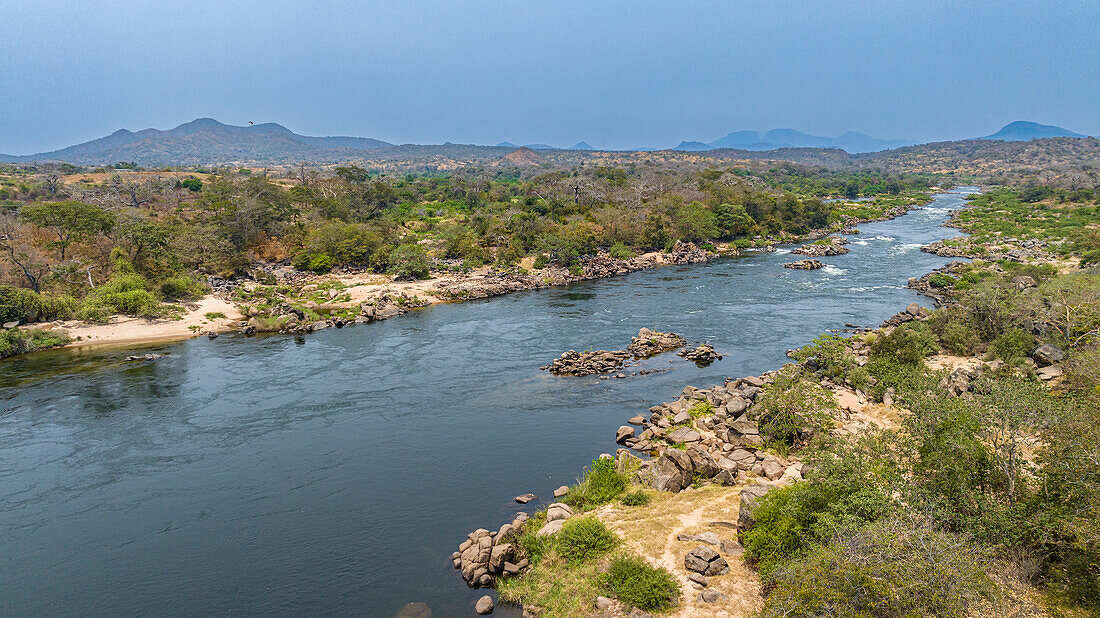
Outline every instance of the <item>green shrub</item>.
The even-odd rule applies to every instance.
[[[182,275],[165,279],[160,285],[160,291],[162,298],[169,301],[180,300],[197,300],[206,294],[208,288],[200,282],[189,276]]]
[[[37,321],[42,308],[39,295],[32,290],[9,285],[0,285],[0,322],[8,322],[15,321],[26,323]]]
[[[981,342],[975,329],[967,325],[955,322],[948,324],[941,339],[943,346],[950,352],[957,355],[967,355],[973,352]]]
[[[417,280],[430,278],[431,260],[423,248],[416,244],[404,244],[393,250],[388,257],[391,265],[390,272],[395,275],[398,280]]]
[[[132,274],[116,273],[108,282],[95,289],[89,294],[77,315],[79,319],[89,321],[101,321],[114,314],[122,314],[141,317],[154,317],[163,315],[164,309],[150,291],[148,282],[140,275]]]
[[[0,358],[7,357],[64,345],[70,341],[69,337],[63,333],[39,329],[24,330],[16,329],[0,330]]]
[[[224,319],[227,317],[225,313],[221,312],[208,312],[203,315],[208,320]]]
[[[987,564],[987,552],[964,537],[935,529],[930,523],[915,517],[897,517],[883,520],[856,530],[839,531],[825,543],[813,547],[804,558],[784,564],[775,571],[775,586],[769,595],[761,614],[768,617],[789,616],[870,616],[888,618],[906,618],[912,616],[968,616],[972,605],[992,594],[994,589],[984,570]]]
[[[334,261],[332,257],[326,254],[318,254],[311,258],[308,264],[308,270],[318,274],[322,274],[330,272],[334,265]]]
[[[522,533],[518,540],[518,544],[523,553],[533,565],[540,563],[553,546],[554,537],[549,535],[545,536],[539,536],[535,533],[545,524],[545,513],[541,512],[525,523],[522,529]]]
[[[545,254],[540,253],[536,257],[534,261],[533,268],[538,269],[542,269],[546,268],[549,264],[549,257]]]
[[[615,259],[624,260],[632,258],[636,256],[635,252],[621,242],[617,242],[610,247],[609,252],[610,257]]]
[[[561,530],[556,536],[555,548],[558,553],[567,563],[574,565],[592,560],[605,554],[617,545],[618,539],[598,518],[590,517],[575,517],[566,521]]]
[[[953,277],[944,273],[934,273],[929,280],[929,285],[934,288],[943,288],[952,286],[956,283],[956,279]]]
[[[649,504],[650,500],[650,496],[644,491],[640,489],[622,496],[620,500],[623,505],[630,506],[643,506]]]
[[[688,411],[692,419],[693,418],[699,418],[711,415],[715,412],[713,406],[710,402],[703,400],[705,401],[699,401]]]
[[[784,451],[809,435],[821,432],[837,410],[835,398],[816,381],[805,378],[797,367],[788,366],[783,368],[765,388],[757,403],[751,410],[758,415],[757,420],[761,434],[771,447]]]
[[[563,499],[565,503],[578,508],[585,508],[609,503],[621,494],[627,488],[628,480],[626,476],[618,473],[615,469],[614,459],[598,458],[592,462],[590,469],[583,478]]]
[[[823,334],[814,339],[811,343],[795,351],[791,356],[803,363],[812,371],[819,371],[836,383],[843,383],[850,380],[852,372],[858,368],[854,360],[848,353],[847,349],[848,341],[842,337],[830,334]]]
[[[645,611],[658,611],[671,608],[680,594],[679,584],[666,569],[653,567],[642,558],[622,556],[612,559],[607,575],[607,585],[613,595],[626,605]]]
[[[1016,363],[1028,357],[1035,344],[1034,336],[1018,328],[1011,328],[1003,333],[990,343],[988,357],[993,358],[998,358],[1010,363]]]
[[[886,359],[891,359],[901,364],[916,365],[920,363],[922,359],[939,351],[939,346],[936,338],[927,324],[923,322],[914,320],[901,325],[888,335],[878,337],[871,346],[871,358]]]
[[[1081,259],[1080,264],[1082,268],[1091,265],[1100,264],[1100,249],[1093,249],[1083,252],[1081,255]]]

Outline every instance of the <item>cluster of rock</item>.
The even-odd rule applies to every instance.
[[[627,347],[626,351],[636,358],[646,358],[684,346],[686,342],[683,337],[674,333],[664,333],[645,328],[641,328],[637,336],[631,338],[631,342]]]
[[[722,360],[722,355],[717,353],[711,344],[702,344],[691,350],[683,350],[677,354],[689,361],[695,362],[700,367],[706,366],[712,363],[716,360]]]
[[[150,361],[157,360],[163,357],[163,354],[151,353],[147,353],[143,355],[132,355],[125,357],[124,361],[131,362]]]
[[[453,567],[461,571],[461,575],[468,586],[475,588],[488,587],[492,586],[494,577],[518,575],[529,566],[527,559],[518,559],[517,547],[514,542],[517,533],[528,519],[527,513],[518,513],[512,522],[503,524],[498,531],[479,529],[470,533],[467,538],[451,556]]]
[[[915,302],[909,304],[905,310],[894,315],[887,319],[882,323],[881,327],[885,328],[890,327],[895,327],[910,321],[927,319],[931,314],[930,310],[919,305],[920,304]]]
[[[792,254],[805,255],[811,257],[826,257],[847,254],[851,250],[844,246],[848,243],[848,240],[840,236],[829,236],[827,238],[804,245],[791,251]]]
[[[616,431],[616,442],[632,449],[653,454],[657,458],[638,462],[637,480],[658,490],[676,492],[689,488],[697,480],[705,479],[721,485],[733,485],[752,476],[776,480],[786,475],[797,478],[801,465],[762,450],[763,441],[752,406],[771,374],[760,377],[750,376],[707,389],[685,388],[683,395],[675,401],[651,407],[649,417],[638,415]],[[638,435],[632,425],[643,428]],[[619,457],[630,455],[627,451],[620,451]]]
[[[580,376],[612,372],[624,366],[628,361],[645,358],[683,346],[686,341],[677,334],[657,332],[643,327],[625,350],[601,350],[580,352],[569,350],[547,365],[540,367],[554,374]]]
[[[804,259],[786,263],[782,267],[791,269],[812,270],[820,269],[824,267],[824,265],[821,261],[814,259]]]
[[[516,291],[540,289],[554,285],[561,285],[584,280],[619,276],[668,264],[680,265],[705,262],[718,257],[717,253],[705,250],[692,243],[686,243],[678,241],[668,253],[659,256],[646,255],[623,259],[613,258],[605,251],[581,257],[578,261],[579,272],[560,266],[550,266],[541,270],[536,276],[519,270],[493,271],[483,277],[473,277],[465,279],[440,281],[433,286],[433,294],[448,300],[461,300],[487,298]]]
[[[1030,239],[1022,241],[1012,238],[1000,240],[998,245],[978,244],[965,237],[945,241],[939,240],[921,248],[922,251],[944,257],[955,257],[980,258],[992,261],[999,260],[1018,262],[1048,262],[1053,257],[1047,249],[1048,245],[1044,240]]]

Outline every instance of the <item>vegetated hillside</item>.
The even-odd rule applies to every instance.
[[[852,164],[856,167],[869,168],[873,167],[898,172],[925,173],[941,173],[953,171],[960,174],[987,175],[1003,174],[1011,171],[1045,169],[1100,164],[1100,140],[1091,137],[1085,138],[1055,137],[1028,141],[970,140],[930,143],[854,157]]]
[[[1087,136],[1079,134],[1059,126],[1047,125],[1026,121],[1016,121],[1006,125],[993,134],[980,139],[1015,141],[1025,141],[1053,137],[1069,137],[1082,138]]]
[[[526,147],[522,147],[514,150],[492,164],[495,166],[511,166],[520,167],[538,165],[543,162],[543,158],[541,157],[530,148]]]
[[[51,160],[83,165],[108,164],[121,161],[134,162],[140,165],[207,165],[242,162],[289,163],[305,160],[316,162],[346,160],[365,150],[391,147],[389,143],[374,139],[357,137],[319,137],[299,135],[280,125],[273,123],[245,126],[226,125],[210,118],[200,118],[168,130],[146,129],[136,132],[122,129],[108,136],[55,151],[24,156],[0,156],[0,160],[13,162]]]

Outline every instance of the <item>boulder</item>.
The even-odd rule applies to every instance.
[[[667,440],[673,443],[687,443],[702,441],[702,435],[697,431],[684,427],[680,427],[668,433]]]
[[[783,268],[806,270],[814,270],[823,268],[824,264],[820,261],[815,259],[803,259],[783,264]]]
[[[569,486],[563,485],[554,490],[553,494],[555,498],[559,498],[567,495],[570,491]]]
[[[691,572],[687,577],[689,581],[693,582],[704,588],[705,588],[709,585],[709,581],[707,577],[695,572]]]
[[[1021,291],[1028,288],[1033,288],[1039,286],[1035,279],[1029,276],[1017,276],[1012,279],[1011,283],[1016,289]]]
[[[1063,370],[1057,366],[1050,366],[1041,368],[1036,371],[1036,376],[1041,380],[1048,381],[1063,375]]]
[[[738,395],[733,397],[730,401],[725,404],[725,410],[730,416],[737,417],[749,407],[750,402],[746,399]]]
[[[628,425],[624,425],[619,427],[616,433],[615,442],[622,445],[628,438],[633,438],[635,434],[634,428]]]
[[[657,332],[643,327],[635,338],[634,336],[626,350],[636,358],[647,358],[656,354],[678,348],[685,344],[685,340],[677,334]]]
[[[636,415],[628,420],[627,423],[631,425],[635,425],[640,426],[645,424],[646,420],[644,416],[640,415]]]
[[[551,522],[559,520],[565,520],[574,515],[573,510],[569,506],[562,503],[553,503],[547,508],[546,515],[546,521]]]
[[[560,532],[566,520],[556,520],[547,522],[545,525],[536,532],[536,537],[543,537],[552,535]]]
[[[689,570],[707,576],[713,576],[727,573],[729,569],[728,563],[722,558],[718,552],[708,546],[702,545],[691,550],[685,557],[685,567]]]
[[[767,494],[774,486],[757,484],[748,486],[741,491],[740,498],[738,525],[743,530],[749,529],[755,524],[755,520],[752,514],[761,497]]]
[[[708,589],[700,593],[698,596],[699,601],[709,604],[713,604],[728,600],[727,596],[716,590]]]
[[[1059,348],[1050,344],[1042,344],[1032,351],[1031,357],[1041,366],[1047,366],[1056,364],[1064,360],[1064,352]]]
[[[522,504],[526,504],[538,498],[536,495],[531,493],[527,493],[515,497],[515,502]]]
[[[480,615],[485,615],[492,614],[494,610],[494,603],[492,597],[488,595],[484,595],[475,603],[475,612]]]
[[[696,472],[706,478],[711,478],[718,474],[720,469],[713,457],[708,452],[697,446],[690,446],[685,451],[692,463],[693,469],[693,476]]]
[[[690,413],[686,410],[681,410],[672,417],[671,421],[674,425],[685,424],[691,421],[691,417]]]
[[[691,460],[685,452],[677,449],[666,449],[657,460],[655,483],[655,488],[662,491],[678,492],[691,485],[694,469]]]
[[[720,360],[722,356],[716,352],[714,348],[709,344],[702,344],[692,350],[679,352],[679,355],[687,360],[695,362],[698,366],[707,366],[716,360]]]

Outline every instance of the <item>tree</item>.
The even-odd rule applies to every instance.
[[[41,278],[47,274],[49,270],[47,264],[30,252],[35,250],[23,232],[20,225],[13,215],[6,213],[0,213],[0,248],[3,252],[5,259],[21,271],[28,284],[35,292],[39,292]]]
[[[24,220],[43,228],[52,228],[58,239],[49,243],[48,247],[60,249],[60,260],[65,261],[68,247],[93,237],[97,234],[110,232],[114,224],[114,215],[95,205],[77,201],[60,201],[26,205],[21,212],[21,216]]]

